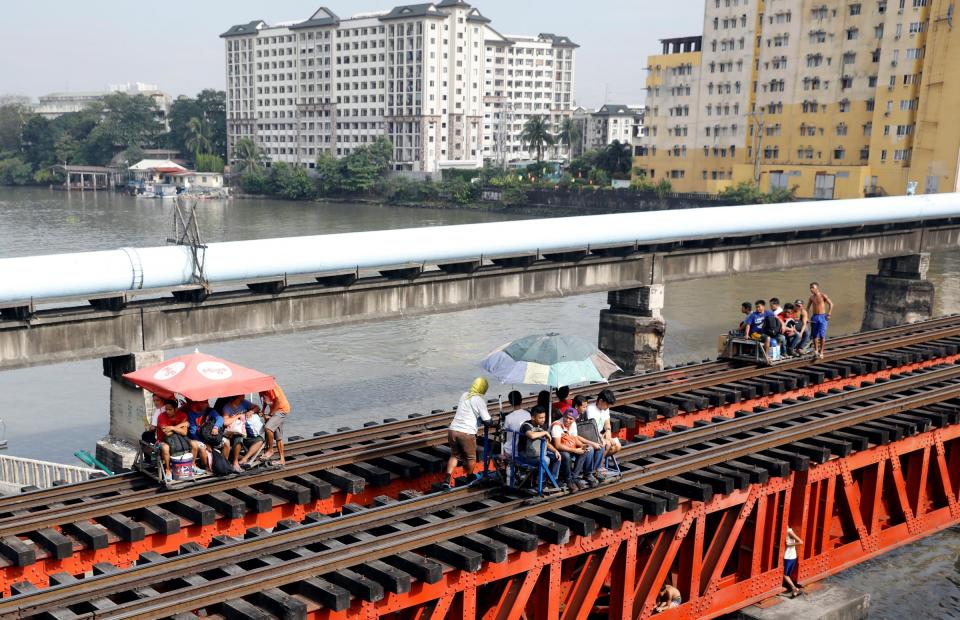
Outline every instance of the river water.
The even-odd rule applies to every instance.
[[[607,305],[603,293],[253,339],[204,345],[201,350],[277,375],[296,411],[287,423],[288,433],[301,435],[452,406],[478,372],[477,361],[498,345],[529,333],[561,331],[596,342],[599,311]],[[168,202],[108,194],[0,188],[0,257],[161,245],[173,230],[173,206]],[[739,302],[776,296],[784,302],[807,294],[807,282],[817,280],[838,305],[830,325],[832,336],[858,330],[862,314],[865,274],[876,271],[874,261],[859,261],[837,266],[753,275],[726,276],[668,285],[664,313],[668,325],[665,346],[665,363],[674,364],[714,357],[717,336],[739,321]],[[107,432],[109,382],[102,376],[99,359],[0,373],[0,388],[9,454],[75,463],[74,450],[89,449]],[[496,221],[520,217],[480,211],[412,209],[362,204],[311,204],[279,201],[237,200],[205,202],[199,208],[201,230],[207,242]],[[960,617],[956,580],[946,580],[953,570],[948,560],[958,552],[960,534],[952,529],[880,560],[876,572],[862,567],[834,579],[841,581],[867,575],[858,586],[874,593],[874,617],[898,617],[905,605],[930,617]],[[960,301],[960,252],[934,255],[929,276],[937,287],[936,314],[956,312]],[[889,557],[899,557],[921,569],[890,573]],[[905,586],[915,572],[920,577],[911,594]],[[490,394],[506,394],[510,387],[493,385]],[[188,350],[167,351],[168,358]]]

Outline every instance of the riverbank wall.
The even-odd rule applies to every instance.
[[[476,210],[522,215],[557,216],[589,215],[624,212],[653,211],[722,206],[730,206],[738,203],[707,194],[689,194],[671,193],[663,195],[626,189],[530,189],[526,191],[526,202],[517,204],[509,204],[502,201],[499,188],[484,188],[481,200],[468,203],[457,203],[452,200],[420,201],[394,201],[384,197],[368,196],[341,196],[313,199],[319,203],[358,203],[384,205],[409,208],[438,209]],[[277,197],[237,193],[237,198],[268,199]]]

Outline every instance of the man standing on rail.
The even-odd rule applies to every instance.
[[[811,282],[809,287],[811,295],[808,301],[808,306],[807,310],[810,316],[811,337],[813,341],[816,358],[822,359],[824,355],[824,348],[828,322],[835,308],[834,303],[825,293],[821,291],[817,282]]]
[[[478,377],[473,382],[468,392],[464,393],[461,397],[455,414],[448,429],[448,442],[451,452],[446,469],[447,479],[443,484],[444,489],[449,489],[454,487],[453,472],[459,461],[463,461],[468,483],[473,482],[477,477],[475,473],[478,423],[478,418],[487,424],[492,420],[488,411],[485,396],[488,389],[488,381],[482,377]]]
[[[259,393],[260,398],[263,405],[263,411],[265,419],[266,450],[261,458],[265,463],[274,453],[273,443],[276,442],[276,449],[279,455],[279,466],[285,466],[285,456],[283,442],[283,425],[286,418],[291,413],[291,407],[283,391],[279,385],[275,385],[272,389]]]

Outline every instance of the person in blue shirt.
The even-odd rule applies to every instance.
[[[756,300],[754,307],[754,312],[750,313],[744,321],[744,336],[746,337],[764,341],[769,345],[769,338],[764,332],[764,327],[767,317],[771,317],[775,314],[766,308],[766,304],[765,300]]]
[[[193,440],[198,441],[202,441],[200,434],[200,430],[206,420],[207,415],[211,413],[216,414],[214,410],[210,408],[208,401],[189,401],[186,406],[186,413],[188,420],[188,437]]]
[[[211,468],[212,455],[206,453],[208,448],[220,450],[224,453],[225,459],[229,454],[229,442],[224,442],[224,419],[216,410],[211,408],[207,401],[190,401],[187,406],[188,430],[188,438],[194,441],[201,450],[201,462],[205,461],[208,469]],[[205,434],[204,428],[211,419],[215,422]]]

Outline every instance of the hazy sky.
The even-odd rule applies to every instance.
[[[0,94],[20,94],[34,97],[54,91],[104,90],[108,84],[136,81],[156,84],[171,95],[194,94],[205,87],[224,88],[223,42],[217,37],[231,25],[261,19],[268,23],[307,18],[318,6],[326,6],[343,18],[358,12],[386,9],[405,2],[380,0],[166,0],[158,3],[135,0],[93,0],[86,2],[67,0],[4,1],[4,31],[0,39]],[[479,0],[472,4],[493,21],[491,25],[503,34],[535,34],[546,31],[567,35],[578,44],[576,75],[576,98],[581,105],[594,106],[604,103],[643,103],[646,55],[659,51],[659,38],[700,34],[702,26],[703,0],[677,0],[667,3],[654,0]]]

